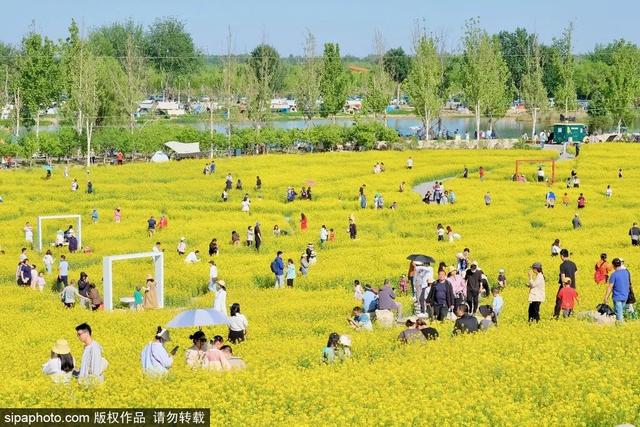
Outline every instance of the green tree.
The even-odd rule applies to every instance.
[[[144,99],[147,85],[147,70],[144,57],[142,53],[141,46],[136,45],[136,41],[131,35],[126,39],[125,54],[121,61],[123,72],[123,79],[114,79],[117,89],[118,99],[121,105],[122,110],[126,113],[128,117],[130,133],[133,133],[136,123],[135,113],[137,112],[140,100]]]
[[[534,36],[525,57],[527,68],[522,78],[521,89],[521,95],[526,107],[532,115],[532,138],[536,133],[536,125],[539,112],[543,112],[547,111],[549,105],[547,93],[543,83],[543,73],[541,61],[541,55],[539,46]]]
[[[334,123],[336,114],[343,110],[347,97],[347,93],[348,87],[345,72],[340,55],[340,49],[338,43],[326,43],[324,47],[323,60],[320,75],[320,91],[322,102],[320,112],[322,117],[332,116]]]
[[[128,20],[123,22],[116,22],[98,27],[90,32],[88,38],[88,43],[91,50],[97,57],[108,56],[116,58],[124,65],[124,60],[126,56],[128,40],[132,39],[135,46],[140,47],[144,46],[145,40],[145,34],[142,26],[132,20]]]
[[[248,68],[245,74],[245,93],[247,100],[247,111],[249,119],[253,121],[255,130],[259,132],[261,128],[265,125],[270,115],[271,101],[275,89],[277,76],[280,68],[280,60],[278,52],[272,47],[265,44],[260,44],[251,53],[248,63]]]
[[[149,28],[145,36],[144,52],[153,66],[163,75],[165,88],[171,85],[179,86],[184,83],[188,76],[196,70],[201,61],[201,55],[197,50],[190,34],[185,30],[183,22],[175,18],[157,19]]]
[[[320,62],[317,56],[315,36],[309,31],[306,37],[303,57],[298,77],[296,95],[297,108],[303,115],[307,121],[311,121],[316,114],[317,110],[317,103],[320,96]]]
[[[400,98],[401,86],[408,76],[411,66],[410,58],[407,56],[402,47],[397,47],[399,48],[390,49],[385,53],[383,59],[385,72],[386,71],[389,76],[396,84],[396,98],[399,103]]]
[[[438,115],[443,103],[440,90],[442,79],[442,64],[436,50],[435,42],[432,37],[427,36],[423,34],[416,42],[415,51],[415,55],[411,69],[407,78],[406,88],[409,95],[410,101],[414,107],[417,115],[421,118],[427,141],[429,140],[429,133],[431,121]]]
[[[630,122],[636,112],[636,103],[640,98],[640,51],[636,45],[622,40],[617,40],[611,47],[610,63],[609,72],[606,79],[605,105],[608,112],[611,116],[618,129],[618,133],[620,133],[622,124]]]
[[[384,67],[384,46],[381,32],[376,31],[374,35],[374,47],[375,55],[373,59],[374,65],[368,75],[366,91],[363,104],[364,113],[374,114],[374,121],[380,113],[383,115],[385,128],[387,124],[387,114],[386,109],[389,104],[389,100],[392,92],[392,83]]]
[[[55,58],[56,50],[54,43],[45,36],[44,40],[40,34],[32,32],[22,39],[22,50],[18,60],[18,80],[17,84],[22,98],[23,114],[30,119],[35,121],[36,129],[36,138],[39,137],[39,132],[41,109],[50,107],[51,103],[59,98],[60,92],[60,78],[59,65]]]
[[[466,24],[465,34],[463,38],[464,54],[464,74],[463,89],[465,98],[470,109],[475,112],[476,124],[476,139],[480,138],[480,119],[483,114],[490,117],[490,130],[492,130],[492,119],[499,117],[505,113],[509,102],[507,94],[507,83],[509,72],[501,53],[497,42],[488,35],[486,31],[479,28],[477,20],[469,20]]]
[[[526,29],[518,27],[512,32],[506,31],[502,31],[497,35],[502,55],[506,63],[509,70],[509,79],[508,83],[515,96],[521,97],[523,86],[523,80],[530,68],[528,61],[532,46],[537,43],[535,34],[529,34]]]
[[[280,55],[274,47],[263,43],[254,48],[250,55],[249,64],[255,75],[257,81],[272,92],[275,92],[280,86],[282,80],[278,81],[281,76],[281,70]]]
[[[565,29],[561,37],[553,40],[552,49],[553,49],[551,59],[557,75],[557,83],[553,92],[556,106],[564,110],[565,117],[570,109],[573,110],[577,107],[577,101],[575,84],[574,79],[575,65],[572,50],[573,24],[571,22]]]

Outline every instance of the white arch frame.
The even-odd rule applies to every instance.
[[[56,215],[38,216],[37,219],[38,248],[38,252],[42,252],[42,224],[43,220],[58,219],[62,219],[71,218],[76,219],[77,224],[77,228],[78,248],[82,248],[82,219],[81,215],[74,214],[72,215]]]
[[[113,262],[117,261],[144,258],[150,257],[153,261],[155,272],[155,280],[157,288],[158,304],[158,308],[164,308],[164,252],[145,252],[143,253],[137,253],[107,256],[103,257],[103,275],[104,297],[104,305],[105,311],[113,311],[113,279],[112,272]]]

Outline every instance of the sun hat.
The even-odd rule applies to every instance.
[[[160,338],[164,340],[165,341],[171,341],[169,333],[169,331],[163,328],[161,328],[159,332],[156,334],[156,338]]]
[[[68,354],[71,352],[70,347],[66,339],[57,339],[55,343],[51,350],[53,352],[57,354]]]
[[[542,268],[541,264],[538,262],[534,262],[536,263],[533,263],[531,268],[539,270],[543,269]]]
[[[471,266],[475,266],[478,267],[478,262],[474,260],[471,264]]]
[[[347,335],[341,335],[339,339],[339,344],[349,347],[351,346],[351,338]]]
[[[219,286],[226,287],[226,282],[223,280],[218,280],[217,283]]]
[[[180,240],[182,241],[186,240],[185,237],[181,237]]]

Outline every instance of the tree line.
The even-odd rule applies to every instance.
[[[475,116],[478,136],[481,117],[489,117],[490,128],[494,120],[504,116],[513,100],[521,101],[533,118],[533,134],[538,118],[553,108],[567,115],[576,110],[578,98],[588,100],[591,129],[626,126],[635,118],[640,97],[640,49],[633,43],[622,40],[597,46],[589,54],[575,55],[573,51],[573,25],[569,24],[549,45],[542,44],[536,35],[522,28],[490,35],[475,18],[466,22],[460,52],[446,52],[441,39],[421,28],[415,29],[411,53],[406,53],[402,47],[386,49],[381,33],[373,34],[373,54],[363,59],[343,57],[338,43],[325,43],[321,52],[312,33],[306,34],[303,54],[298,57],[281,57],[275,47],[262,42],[246,55],[233,52],[232,33],[227,36],[227,51],[224,55],[207,56],[196,47],[183,22],[173,18],[158,19],[146,29],[133,21],[118,22],[96,28],[83,37],[72,19],[66,39],[55,41],[35,31],[28,32],[18,47],[0,43],[0,76],[3,87],[0,105],[14,104],[13,117],[5,123],[17,137],[24,126],[30,130],[19,138],[19,143],[31,147],[24,152],[54,151],[66,155],[78,150],[88,152],[95,148],[103,149],[104,134],[116,139],[110,144],[131,147],[136,145],[122,141],[144,137],[144,129],[153,118],[138,118],[138,103],[152,94],[183,101],[207,96],[221,107],[227,131],[222,135],[214,132],[214,121],[220,118],[212,107],[208,112],[209,130],[196,138],[207,144],[237,146],[240,134],[245,146],[274,136],[268,130],[273,96],[293,97],[305,121],[320,117],[336,118],[342,111],[349,96],[357,95],[363,98],[363,114],[385,124],[390,98],[405,98],[428,130],[441,114],[446,100],[453,99],[463,102]],[[55,104],[59,107],[57,117],[60,127],[55,144],[40,132],[43,110]],[[251,121],[253,133],[238,129],[237,122]],[[101,142],[97,148],[92,146],[96,139]],[[153,144],[137,144],[150,149]]]

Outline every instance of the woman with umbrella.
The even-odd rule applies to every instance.
[[[193,346],[186,350],[185,355],[187,365],[193,368],[203,368],[205,365],[206,354],[207,348],[207,339],[205,334],[202,330],[198,330],[193,334],[188,337],[193,341]]]

